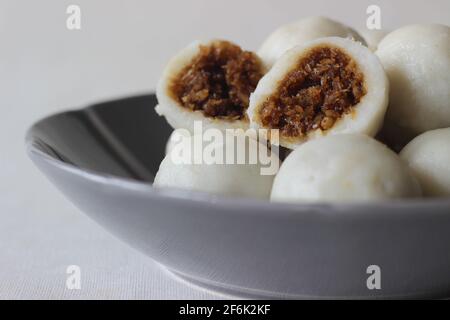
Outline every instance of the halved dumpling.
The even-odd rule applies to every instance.
[[[383,68],[375,55],[366,47],[352,40],[335,37],[319,39],[296,47],[286,52],[259,82],[257,88],[251,96],[248,112],[251,128],[279,129],[280,145],[292,149],[308,140],[329,134],[348,133],[357,133],[374,136],[382,125],[388,102],[389,84]]]
[[[175,128],[185,128],[193,132],[193,125],[196,120],[202,122],[204,128],[213,127],[221,129],[232,128],[248,128],[248,122],[246,111],[248,107],[250,93],[254,91],[258,82],[264,74],[265,70],[261,61],[254,53],[242,50],[239,46],[227,41],[214,40],[205,43],[195,42],[183,50],[170,61],[164,71],[157,89],[158,105],[155,110],[161,115],[165,116],[170,125]]]

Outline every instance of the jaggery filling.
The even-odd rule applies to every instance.
[[[304,56],[300,60],[297,66],[290,71],[279,84],[276,93],[270,96],[263,104],[259,112],[260,120],[265,127],[280,129],[280,134],[286,137],[301,137],[316,129],[328,130],[334,125],[336,121],[344,115],[352,112],[353,106],[357,105],[365,94],[364,77],[354,60],[340,48],[327,46],[314,47]]]
[[[239,47],[227,41],[217,41],[208,46],[202,45],[198,54],[175,78],[171,86],[171,92],[181,105],[193,111],[202,111],[205,116],[230,120],[246,119],[246,110],[249,104],[249,96],[255,89],[258,82],[263,75],[262,65],[258,57],[251,52],[244,51]]]

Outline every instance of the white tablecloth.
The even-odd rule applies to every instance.
[[[377,2],[382,9],[383,28],[392,29],[402,24],[420,21],[449,23],[450,2],[446,0],[420,1],[359,1],[279,1],[206,0],[184,1],[128,1],[116,0],[38,1],[0,0],[0,187],[0,299],[69,298],[116,299],[127,298],[164,299],[176,298],[195,299],[222,297],[175,280],[151,260],[117,240],[82,214],[59,193],[34,167],[25,154],[23,140],[27,128],[36,120],[48,114],[94,101],[149,91],[154,88],[159,74],[170,55],[194,39],[217,37],[232,39],[249,49],[255,49],[274,26],[308,15],[327,15],[360,28],[364,27],[367,5]],[[74,2],[82,9],[81,31],[69,31],[66,27],[66,7]],[[66,289],[66,267],[77,264],[81,269],[81,290]]]

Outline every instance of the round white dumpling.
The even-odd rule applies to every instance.
[[[307,142],[293,151],[283,163],[274,181],[271,197],[272,201],[299,202],[324,201],[338,201],[336,202],[374,200],[391,198],[412,197],[420,196],[420,187],[406,165],[395,153],[379,142],[365,135],[347,135],[343,134],[327,137]]]
[[[389,33],[380,43],[376,52],[382,63],[390,81],[391,86],[388,110],[386,116],[386,138],[398,143],[405,143],[415,136],[426,131],[450,126],[450,30],[448,26],[434,24],[428,25],[408,25]]]
[[[438,129],[426,132],[413,139],[401,152],[400,155],[409,165],[412,171],[420,182],[423,192],[425,196],[450,196],[450,128]]]
[[[374,29],[375,30],[365,29],[361,29],[363,30],[359,30],[359,32],[366,42],[369,49],[374,52],[377,50],[378,45],[381,41],[387,34],[388,32],[384,30],[380,30]]]
[[[248,107],[250,93],[254,90],[259,80],[266,70],[260,58],[254,53],[242,50],[239,46],[224,40],[212,40],[204,42],[196,41],[182,50],[170,60],[164,70],[157,87],[156,93],[158,104],[155,109],[158,114],[165,117],[167,121],[174,129],[185,128],[194,133],[195,124],[200,123],[203,128],[217,128],[223,130],[229,129],[248,128],[248,120],[245,115]]]
[[[328,37],[337,37],[348,38],[365,43],[363,38],[353,29],[331,19],[319,16],[312,16],[280,27],[270,34],[268,38],[263,43],[258,52],[258,54],[267,66],[272,66],[278,58],[288,50],[294,47],[319,38]]]
[[[255,140],[234,138],[234,144],[228,142],[227,138],[233,135],[225,136],[222,141],[216,140],[209,142],[205,142],[201,135],[194,135],[180,134],[173,137],[179,139],[176,144],[172,144],[166,156],[161,163],[154,181],[154,187],[170,187],[230,196],[246,197],[269,198],[274,177],[279,165],[279,157],[273,152],[269,152],[265,145]],[[244,158],[239,158],[245,153]],[[233,162],[226,159],[234,159]],[[263,160],[262,155],[265,155]]]
[[[318,39],[295,47],[286,52],[260,81],[250,98],[250,105],[247,111],[251,128],[279,129],[280,146],[293,149],[306,141],[328,135],[347,133],[356,133],[374,136],[382,125],[388,103],[389,83],[382,66],[375,54],[366,47],[352,40],[336,37]]]

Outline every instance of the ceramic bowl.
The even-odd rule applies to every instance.
[[[386,202],[349,204],[284,204],[252,199],[228,198],[187,191],[153,189],[152,180],[164,155],[165,145],[171,129],[154,111],[156,100],[155,95],[145,95],[97,104],[83,109],[56,114],[38,122],[28,132],[26,142],[29,155],[40,170],[82,211],[110,232],[156,261],[175,274],[198,285],[240,297],[257,298],[443,298],[450,296],[450,199],[399,200]],[[379,280],[380,288],[374,288],[367,284]],[[372,265],[380,269],[372,275]]]

